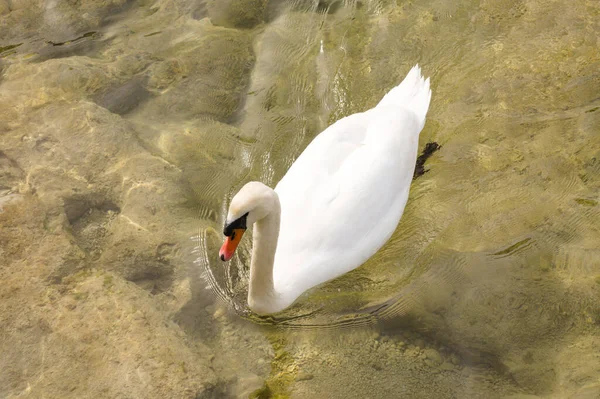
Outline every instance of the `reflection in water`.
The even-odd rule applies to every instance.
[[[37,396],[86,397],[70,385],[87,386],[87,369],[106,376],[89,395],[164,397],[165,391],[185,397],[351,397],[518,397],[525,394],[554,397],[600,397],[600,249],[600,134],[600,52],[600,2],[589,0],[561,3],[536,0],[386,1],[237,0],[160,0],[156,2],[31,2],[0,2],[3,33],[0,38],[0,204],[17,203],[21,210],[2,212],[2,240],[15,236],[26,244],[2,246],[3,256],[17,266],[3,274],[2,294],[6,327],[0,393],[12,398],[30,391]],[[222,226],[231,197],[248,180],[259,180],[273,187],[316,134],[341,117],[370,108],[418,62],[431,80],[434,94],[419,149],[432,140],[443,146],[427,163],[428,172],[413,182],[405,213],[392,239],[362,267],[304,294],[292,308],[271,318],[258,318],[245,310],[251,233],[227,268],[217,258]],[[97,366],[108,358],[119,375]],[[48,355],[66,357],[48,365]],[[197,252],[189,257],[189,236]]]

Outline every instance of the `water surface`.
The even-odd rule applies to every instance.
[[[1,150],[23,170],[4,173],[5,195],[26,195],[25,182],[33,181],[40,199],[59,198],[84,263],[77,267],[103,269],[135,284],[173,306],[164,312],[183,331],[180,339],[213,352],[209,365],[216,376],[208,392],[219,397],[396,397],[400,398],[459,397],[597,397],[600,393],[600,204],[600,6],[599,2],[487,1],[164,1],[155,2],[36,3],[21,9],[12,1],[2,15],[0,104],[6,111],[0,122],[5,133]],[[417,63],[431,79],[433,96],[419,148],[434,140],[443,147],[426,163],[427,173],[414,181],[404,215],[392,239],[362,267],[303,295],[294,307],[270,319],[251,315],[245,304],[250,248],[248,236],[229,265],[217,259],[228,201],[243,184],[252,179],[274,186],[309,142],[326,127],[341,117],[369,109]],[[196,361],[209,362],[201,350]],[[76,272],[68,268],[57,280]]]

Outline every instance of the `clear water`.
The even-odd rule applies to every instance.
[[[9,112],[1,121],[8,126],[20,110],[44,110],[34,123],[60,126],[65,104],[91,103],[110,111],[98,124],[111,128],[114,115],[134,131],[139,147],[176,171],[171,191],[136,197],[127,217],[144,227],[141,208],[163,208],[152,221],[158,229],[176,223],[178,273],[133,279],[118,266],[113,271],[162,294],[173,291],[177,281],[189,281],[189,300],[172,316],[188,340],[209,346],[215,354],[211,367],[219,378],[218,395],[235,397],[368,398],[577,397],[600,397],[600,23],[600,3],[594,0],[557,1],[300,1],[160,1],[156,2],[87,4],[85,18],[77,19],[70,4],[14,9],[2,17],[0,102]],[[257,179],[273,187],[313,137],[338,118],[370,108],[418,62],[431,79],[433,96],[420,147],[433,140],[443,147],[425,164],[429,171],[413,183],[406,211],[392,239],[362,267],[303,295],[294,307],[270,319],[251,315],[245,304],[250,248],[248,237],[228,266],[218,260],[222,225],[230,198],[245,182]],[[143,169],[144,158],[121,142],[120,134],[111,130],[108,168],[120,169],[140,187],[153,184],[154,169]],[[103,253],[93,260],[100,269],[114,247],[101,243]],[[124,212],[129,194],[118,194],[114,200]],[[97,162],[73,149],[78,162]],[[64,125],[66,138],[75,122]]]

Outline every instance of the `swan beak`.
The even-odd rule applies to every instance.
[[[219,252],[220,259],[223,261],[229,261],[233,257],[234,253],[238,246],[245,231],[242,227],[237,229],[233,229],[232,235],[226,237],[225,241],[222,246]]]

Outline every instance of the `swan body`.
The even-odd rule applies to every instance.
[[[232,199],[227,217],[225,230],[226,240],[220,252],[221,259],[228,260],[232,256],[244,230],[253,225],[253,244],[248,297],[249,307],[258,314],[276,313],[290,306],[305,291],[357,268],[378,251],[388,240],[396,228],[406,204],[417,158],[419,134],[423,127],[431,96],[429,79],[422,78],[420,69],[417,64],[411,70],[401,84],[393,89],[372,109],[340,119],[317,136],[293,164],[274,190],[259,182],[248,182]]]

